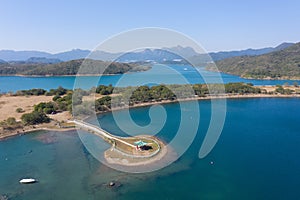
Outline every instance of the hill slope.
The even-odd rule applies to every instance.
[[[82,64],[84,60],[80,59],[78,60],[72,60],[70,61],[51,64],[41,63],[32,63],[20,62],[6,63],[0,64],[0,75],[34,75],[47,76],[72,75],[76,75]],[[132,64],[113,62],[113,63],[96,60],[85,60],[84,64],[85,66],[85,70],[80,72],[81,75],[88,74],[122,74],[131,71],[141,71],[149,69],[148,67],[139,66]],[[110,65],[105,69],[105,68],[109,63]]]
[[[282,50],[270,53],[257,56],[244,56],[234,57],[226,59],[216,62],[219,70],[226,73],[238,75],[247,78],[280,79],[300,79],[300,43],[298,43],[293,45]],[[214,70],[210,65],[208,68]]]

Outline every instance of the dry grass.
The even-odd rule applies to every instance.
[[[0,97],[0,121],[2,121],[8,118],[9,117],[13,117],[17,119],[18,120],[20,120],[20,118],[24,113],[28,113],[33,111],[33,106],[41,102],[46,102],[51,101],[53,97],[51,96],[17,96],[3,95],[1,96]],[[26,112],[21,113],[17,113],[16,110],[17,108],[21,108]]]
[[[33,111],[34,107],[34,105],[38,104],[42,102],[47,102],[52,101],[53,96],[43,96],[45,95],[37,96],[17,96],[3,95],[1,96],[0,97],[0,121],[2,121],[8,118],[9,117],[13,117],[17,119],[15,120],[20,120],[21,116],[25,113],[29,113]],[[63,113],[58,113],[54,115],[49,115],[49,117],[58,121],[66,121],[71,118],[71,116],[69,112],[61,112]],[[25,111],[21,113],[16,112],[16,108],[21,108]]]
[[[255,86],[261,89],[264,89],[268,92],[274,92],[275,91],[277,87],[275,86]],[[293,90],[295,91],[300,89],[300,87],[290,86],[283,86],[284,89],[288,89]]]

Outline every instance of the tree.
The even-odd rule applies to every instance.
[[[106,96],[104,97],[103,97],[99,99],[98,98],[95,102],[95,110],[98,111],[105,111],[111,108],[111,98],[110,96]]]
[[[34,111],[43,112],[46,114],[50,114],[57,111],[57,109],[58,109],[56,104],[54,102],[50,102],[44,103],[46,102],[43,102],[39,103],[40,104],[34,106]]]
[[[48,123],[50,122],[50,118],[44,113],[42,112],[34,111],[31,113],[27,113],[22,115],[21,118],[22,122],[26,125],[33,125],[43,123]]]
[[[9,117],[6,121],[7,125],[12,126],[16,125],[17,123],[16,119],[13,117]]]
[[[100,85],[96,88],[96,93],[98,93],[102,95],[107,95],[112,94],[114,87],[113,88],[112,84],[108,85],[110,86]]]

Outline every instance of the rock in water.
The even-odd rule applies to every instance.
[[[114,182],[110,182],[109,185],[111,187],[115,186],[115,183]]]

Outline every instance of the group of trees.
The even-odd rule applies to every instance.
[[[74,91],[65,89],[61,87],[47,91],[40,89],[23,90],[18,93],[20,95],[53,95],[52,102],[43,102],[34,106],[34,111],[31,113],[23,114],[21,118],[25,125],[31,125],[51,121],[47,114],[52,114],[63,111],[67,111],[75,113],[75,115],[85,114],[89,114],[94,111],[107,111],[114,107],[121,107],[128,104],[131,105],[147,102],[157,102],[165,100],[169,100],[173,101],[179,99],[189,98],[198,96],[199,97],[204,97],[208,95],[225,94],[252,94],[263,93],[267,92],[248,83],[229,83],[225,84],[205,84],[183,85],[163,85],[147,86],[116,88],[111,85],[106,86],[101,85],[88,91],[80,89],[75,89]],[[95,102],[83,102],[83,96],[90,95],[92,91],[105,96],[96,100]],[[283,94],[291,94],[293,91],[289,89],[285,89],[281,86],[277,86],[275,92]],[[110,96],[113,92],[117,95]]]
[[[103,95],[107,95],[112,94],[114,88],[111,84],[107,86],[104,85],[100,85],[96,88],[95,92],[100,94]]]
[[[277,88],[275,90],[276,93],[285,94],[289,95],[293,93],[294,91],[295,90],[288,89],[284,89],[281,85],[277,85]]]
[[[61,96],[57,94],[51,99],[54,101],[50,102],[42,102],[34,106],[34,111],[41,112],[47,114],[54,114],[58,112],[65,111],[72,111],[72,92],[68,92],[68,94]]]
[[[229,83],[225,84],[225,93],[231,93],[246,94],[250,94],[248,93],[255,94],[262,93],[262,90],[259,88],[253,87],[253,84],[249,83],[248,84],[242,83]]]
[[[150,87],[150,86],[129,87],[123,88],[114,88],[110,85],[111,86],[104,86],[102,85],[97,87],[96,92],[105,95],[111,94],[114,89],[117,95],[112,97],[106,96],[96,100],[95,105],[95,111],[106,111],[110,109],[111,105],[117,107],[123,106],[126,104],[132,105],[140,103],[151,102],[156,102],[164,100],[171,100],[171,101],[179,99],[190,98],[197,96],[200,97],[204,97],[208,95],[212,95],[228,93],[232,93],[245,94],[250,93],[254,94],[258,93],[262,93],[262,90],[253,86],[252,84],[238,83],[229,83],[224,85],[220,84],[210,84],[208,85],[204,84],[184,85],[158,85]]]
[[[26,125],[33,125],[43,123],[48,123],[50,122],[50,118],[43,112],[33,111],[34,112],[23,114],[21,117],[21,119],[25,126]]]
[[[97,112],[102,111],[107,111],[111,109],[111,102],[112,98],[110,96],[106,96],[101,98],[100,98],[95,101],[95,109]]]
[[[37,96],[44,95],[48,96],[59,95],[65,95],[68,91],[72,91],[73,90],[68,90],[60,86],[56,89],[50,89],[49,91],[42,89],[36,89],[20,90],[18,91],[13,95],[18,96]]]
[[[45,95],[47,91],[43,89],[30,89],[28,90],[21,90],[16,92],[15,94],[16,96],[20,96],[35,95],[33,96]]]

